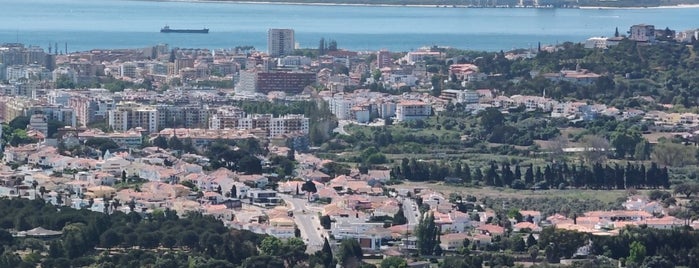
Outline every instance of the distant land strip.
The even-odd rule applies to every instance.
[[[478,0],[258,0],[149,0],[142,0],[145,1],[200,2],[230,2],[241,3],[296,4],[321,5],[366,5],[389,6],[462,7],[485,7],[516,8],[524,6],[528,7],[565,8],[576,8],[580,7],[589,8],[641,8],[664,7],[680,7],[694,8],[699,7],[699,0],[581,0],[577,1],[573,0]]]

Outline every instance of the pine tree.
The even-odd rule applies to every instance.
[[[522,178],[521,169],[520,171],[520,166],[518,165],[516,165],[515,168],[513,180],[519,180]]]
[[[471,169],[470,168],[468,164],[465,164],[462,171],[463,177],[464,182],[469,183],[472,181]]]
[[[533,166],[531,165],[530,164],[526,171],[524,176],[525,184],[527,184],[529,185],[534,183],[534,177]]]
[[[479,182],[483,180],[483,176],[482,172],[480,168],[476,168],[474,171],[473,179],[478,182]]]

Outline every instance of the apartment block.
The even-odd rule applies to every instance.
[[[143,105],[132,102],[123,102],[118,104],[117,104],[115,109],[108,112],[108,123],[110,127],[116,131],[125,132],[133,128],[139,127],[149,132],[154,133],[158,131],[158,111],[155,107]]]

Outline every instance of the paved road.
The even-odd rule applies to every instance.
[[[294,221],[301,232],[301,236],[307,245],[307,253],[314,253],[322,249],[325,233],[321,226],[318,218],[318,214],[309,207],[307,200],[296,198],[286,195],[280,195],[283,200],[290,206],[291,206],[294,213]]]
[[[344,127],[347,125],[351,124],[351,122],[347,120],[339,120],[338,125],[333,131],[333,132],[342,134],[343,135],[350,135],[349,133],[345,131]]]
[[[419,210],[415,201],[409,198],[403,198],[402,204],[404,213],[408,221],[409,228],[412,230],[413,229],[418,225],[419,221]]]

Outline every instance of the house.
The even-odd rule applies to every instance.
[[[240,199],[234,198],[226,198],[221,202],[219,202],[227,207],[225,208],[231,209],[235,209],[237,210],[242,208],[242,202]]]
[[[515,232],[519,232],[528,230],[534,232],[540,232],[542,228],[540,227],[536,224],[528,222],[524,221],[526,222],[521,222],[513,225],[513,231]]]
[[[236,176],[238,181],[244,183],[244,184],[254,188],[258,188],[262,189],[266,187],[269,183],[269,179],[267,177],[258,174],[246,175],[237,174]]]
[[[95,166],[97,170],[111,174],[121,176],[122,172],[127,168],[127,166],[132,163],[120,157],[110,157],[110,158],[103,160],[97,162]]]
[[[440,242],[441,240],[440,246],[443,250],[450,251],[455,251],[464,246],[464,241],[468,239],[469,241],[471,236],[472,235],[470,235],[466,233],[451,233],[449,234],[445,234],[440,236]]]
[[[359,243],[363,250],[376,251],[380,249],[382,239],[391,239],[391,232],[389,229],[383,228],[383,223],[374,223],[366,222],[362,219],[354,218],[348,217],[350,218],[337,218],[331,227],[331,231],[335,238],[339,240],[344,239],[356,239]]]
[[[221,204],[209,204],[211,205],[207,205],[203,206],[203,214],[208,215],[210,215],[217,219],[225,222],[228,221],[232,220],[234,218],[232,210],[228,209],[225,205]]]
[[[531,222],[536,223],[540,222],[542,220],[542,216],[540,211],[522,210],[519,211],[525,221],[529,221],[529,218],[531,218]]]
[[[319,182],[324,182],[322,183],[328,182],[331,178],[331,176],[320,171],[316,170],[315,170],[310,173],[304,175],[304,179],[309,180],[311,180]]]
[[[277,195],[277,192],[272,190],[264,190],[255,189],[247,191],[247,196],[251,202],[258,205],[267,206],[273,206],[279,204],[281,200]]]
[[[504,229],[503,227],[491,224],[486,224],[476,227],[477,234],[478,233],[479,233],[483,235],[494,236],[499,236],[503,234],[504,234]]]

